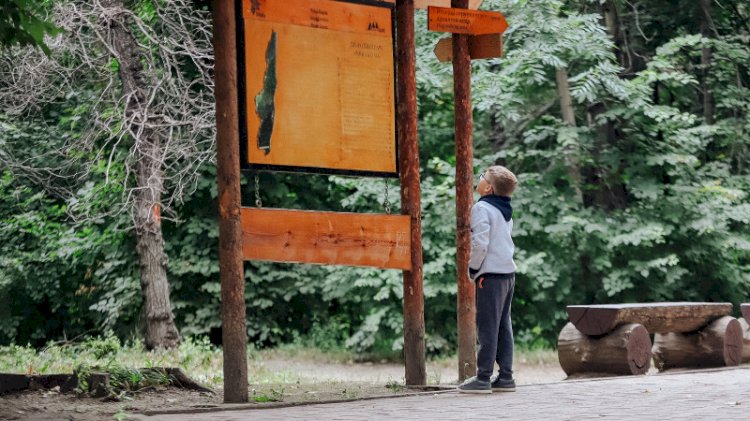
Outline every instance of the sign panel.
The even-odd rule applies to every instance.
[[[416,9],[426,9],[430,6],[433,6],[449,8],[451,7],[451,0],[415,0],[414,3]],[[484,0],[469,0],[469,9],[473,9],[475,10],[479,8],[483,1]]]
[[[393,2],[309,0],[242,0],[241,38],[244,42],[240,69],[241,91],[244,110],[240,115],[245,124],[241,124],[242,153],[245,166],[250,168],[389,176],[397,176],[394,68]]]
[[[411,270],[411,255],[410,217],[406,215],[364,214],[257,208],[241,208],[241,222],[243,234],[243,255],[246,260],[266,260],[271,261],[362,266]]]
[[[507,29],[508,25],[503,15],[499,12],[481,11],[464,9],[435,7],[431,6],[428,9],[428,29],[432,31],[456,33],[460,34],[477,35],[497,33],[502,33]]]
[[[502,57],[503,49],[502,34],[485,34],[487,35],[468,36],[469,55],[471,59],[485,59]],[[452,37],[448,37],[439,40],[434,50],[436,56],[440,62],[450,62],[453,58],[453,54]]]

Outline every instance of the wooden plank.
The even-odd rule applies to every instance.
[[[469,54],[471,59],[484,59],[501,57],[503,53],[503,43],[501,34],[486,34],[484,35],[469,36]],[[447,37],[440,40],[433,51],[440,62],[451,62],[453,57],[452,37]]]
[[[472,10],[456,8],[446,8],[429,6],[428,9],[428,29],[432,31],[447,32],[457,34],[476,35],[498,33],[504,32],[508,26],[504,16],[498,12]]]
[[[447,8],[451,7],[451,0],[414,0],[414,7],[417,9],[426,9],[430,6],[444,7]],[[479,8],[484,0],[469,0],[469,4],[468,8],[475,10]]]
[[[750,321],[750,303],[742,303],[741,305],[741,309],[742,315],[745,319],[746,321]]]
[[[567,306],[567,311],[571,322],[583,333],[589,335],[602,335],[608,333],[621,324],[628,323],[640,323],[651,333],[688,332],[694,332],[704,327],[717,318],[731,314],[732,308],[732,303],[684,302],[664,303],[640,303],[593,305],[575,305]]]
[[[410,216],[404,215],[364,214],[308,211],[260,208],[242,208],[241,216],[243,235],[243,255],[246,260],[259,260],[340,265],[365,266],[411,270]]]

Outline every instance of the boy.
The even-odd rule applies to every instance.
[[[467,380],[458,387],[458,391],[464,393],[490,393],[494,391],[515,391],[512,366],[513,354],[513,336],[511,322],[511,304],[514,291],[516,266],[513,259],[514,245],[511,237],[513,224],[512,217],[511,196],[517,185],[516,176],[504,166],[492,166],[480,175],[476,190],[481,197],[471,210],[471,249],[469,265],[470,277],[474,280],[476,287],[476,321],[478,337],[480,346],[477,355],[477,375]],[[495,361],[500,367],[498,375],[491,378]]]

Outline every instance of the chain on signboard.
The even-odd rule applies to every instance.
[[[255,201],[256,207],[261,208],[262,206],[262,201],[260,196],[259,185],[259,176],[255,175],[254,179],[255,187]]]
[[[389,199],[389,187],[388,180],[386,177],[384,180],[384,188],[385,192],[384,197],[384,201],[383,205],[384,205],[386,215],[391,213],[391,205]]]

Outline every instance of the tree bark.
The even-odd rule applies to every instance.
[[[556,69],[556,79],[562,117],[564,122],[570,127],[575,128],[576,124],[574,109],[572,104],[567,69],[562,67]],[[571,184],[575,194],[575,199],[577,203],[583,203],[583,196],[581,188],[581,175],[578,158],[579,151],[571,146],[564,147],[565,160]]]
[[[159,133],[148,127],[148,82],[139,56],[148,53],[141,50],[126,21],[126,15],[116,13],[110,16],[109,27],[113,53],[119,64],[119,71],[125,102],[125,119],[130,122],[137,155],[135,168],[137,188],[135,194],[133,214],[140,270],[141,287],[144,299],[145,331],[145,345],[147,349],[176,347],[180,342],[180,337],[174,321],[169,294],[169,287],[167,279],[167,257],[165,251],[160,217],[161,197],[163,190],[163,178],[161,156],[161,143]],[[115,1],[111,1],[106,3],[112,10],[123,9],[122,3]]]
[[[703,108],[704,122],[709,125],[714,124],[715,120],[714,116],[715,106],[713,91],[708,80],[710,72],[710,68],[712,63],[712,50],[710,46],[704,46],[702,49],[701,62],[703,81],[702,80]],[[700,6],[703,17],[701,20],[701,32],[704,37],[711,38],[716,35],[715,29],[711,15],[711,4],[712,0],[700,0]]]
[[[716,320],[700,331],[689,333],[671,333],[655,335],[653,351],[655,364],[660,372],[670,368],[685,367],[697,367],[695,368],[730,366],[738,365],[742,358],[743,334],[741,325],[736,319],[730,316],[725,316]]]
[[[600,338],[596,338],[585,335],[575,328],[572,323],[567,323],[560,333],[558,340],[558,355],[561,367],[568,376],[581,373],[605,373],[629,375],[644,374],[649,370],[652,355],[651,350],[651,342],[648,331],[641,324],[627,324],[621,326],[610,334]]]
[[[741,361],[743,364],[750,363],[750,326],[745,318],[738,319],[743,335],[742,359]]]

